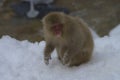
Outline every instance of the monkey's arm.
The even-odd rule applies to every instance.
[[[52,44],[46,43],[46,46],[44,52],[44,58],[45,64],[49,65],[47,64],[49,64],[49,59],[51,59],[51,54],[54,49],[54,46]]]

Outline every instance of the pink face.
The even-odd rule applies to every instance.
[[[58,37],[60,37],[62,34],[63,25],[59,23],[55,23],[52,28],[54,34]]]

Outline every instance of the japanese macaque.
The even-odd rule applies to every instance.
[[[52,51],[56,48],[58,56],[58,59],[61,61],[63,65],[72,66],[77,66],[90,60],[91,56],[93,51],[94,45],[93,39],[90,30],[88,28],[81,19],[76,18],[68,15],[64,13],[58,12],[52,12],[45,16],[42,21],[43,21],[43,25],[44,35],[46,43],[45,49],[44,52],[44,58],[45,64],[49,64],[49,59],[51,59],[51,55]]]

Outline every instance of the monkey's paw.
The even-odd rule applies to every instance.
[[[68,53],[64,54],[62,61],[64,65],[69,64],[69,60],[70,61]]]
[[[49,63],[50,58],[51,60],[51,56],[50,57],[46,57],[45,56],[44,61],[47,66]]]

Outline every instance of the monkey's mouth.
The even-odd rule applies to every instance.
[[[57,23],[53,25],[53,31],[56,36],[59,37],[62,35],[62,31],[63,25],[59,23]]]

